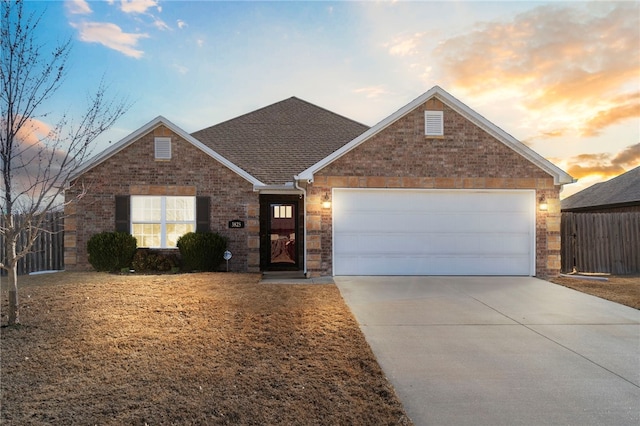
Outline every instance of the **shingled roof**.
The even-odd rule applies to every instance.
[[[563,200],[561,205],[562,211],[577,210],[583,210],[607,207],[620,207],[628,205],[640,204],[640,166],[608,181],[596,184],[581,191]]]
[[[304,170],[329,155],[367,130],[369,127],[295,97],[287,99],[227,121],[192,133],[192,136],[267,185],[279,185],[293,181],[293,176]]]

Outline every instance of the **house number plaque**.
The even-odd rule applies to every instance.
[[[231,220],[233,221],[229,221],[228,226],[230,228],[244,228],[244,221],[240,220]]]

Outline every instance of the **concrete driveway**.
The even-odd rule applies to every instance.
[[[417,425],[640,425],[640,311],[533,278],[525,277],[334,277],[336,283],[359,323],[382,368],[394,386],[408,414]]]

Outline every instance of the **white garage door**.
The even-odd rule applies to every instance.
[[[529,190],[439,190],[370,189],[333,189],[333,254],[335,275],[535,275],[535,191]]]

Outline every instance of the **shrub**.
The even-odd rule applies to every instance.
[[[147,248],[143,248],[137,250],[133,258],[132,265],[133,269],[137,272],[166,272],[171,271],[178,267],[179,263],[178,259],[176,255],[153,251]]]
[[[92,236],[87,243],[87,249],[89,256],[89,263],[98,271],[106,271],[108,272],[119,271],[124,268],[129,268],[137,247],[137,242],[134,236],[127,233],[117,232],[103,232]]]
[[[187,271],[216,271],[223,260],[223,255],[227,245],[227,239],[216,233],[198,233],[190,232],[180,237],[177,242],[177,246],[180,251],[183,269]]]

